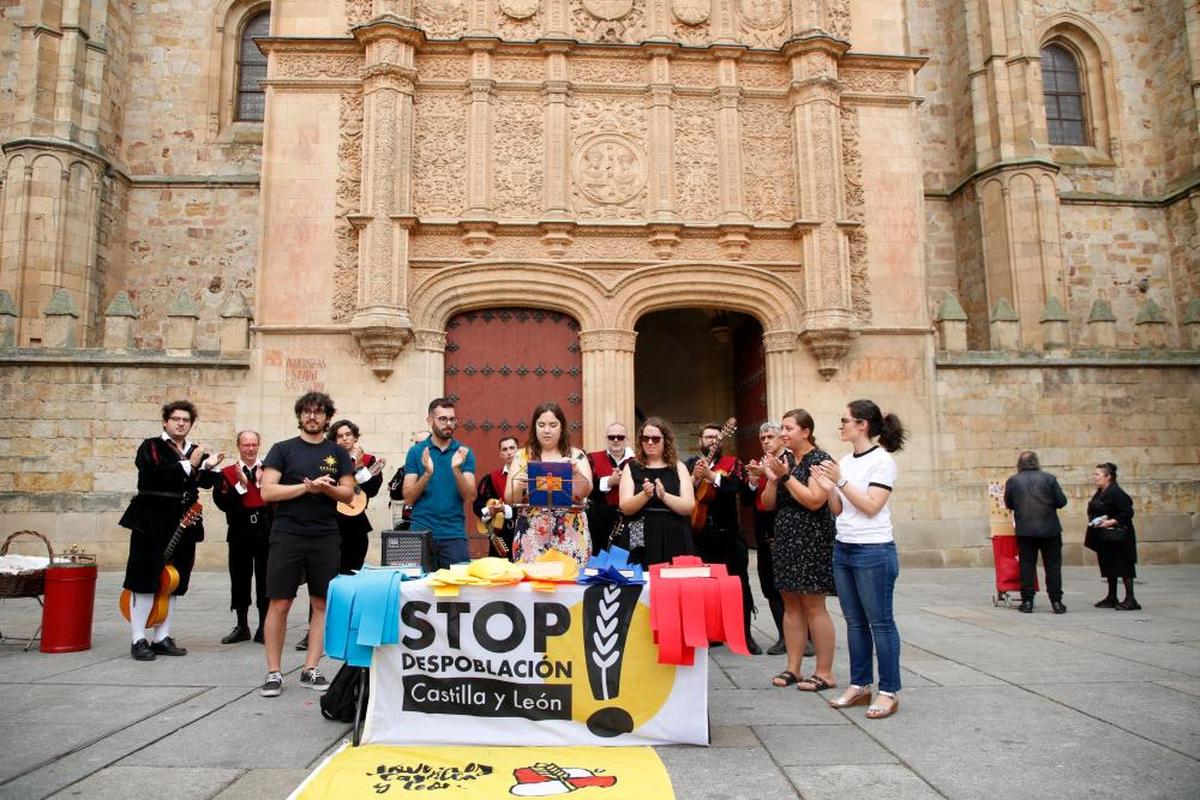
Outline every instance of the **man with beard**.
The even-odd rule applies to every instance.
[[[627,429],[621,422],[612,422],[606,430],[606,450],[587,453],[595,483],[588,498],[587,509],[588,524],[592,540],[592,550],[593,556],[608,547],[610,538],[620,518],[618,503],[621,470],[634,453],[627,445]]]
[[[140,661],[153,661],[158,655],[185,656],[188,650],[176,645],[170,633],[177,598],[187,592],[194,559],[196,542],[203,540],[203,523],[199,521],[183,532],[169,560],[179,574],[179,585],[169,598],[166,618],[156,626],[152,643],[147,638],[147,622],[153,606],[168,544],[200,488],[210,488],[216,480],[212,469],[224,459],[223,452],[205,459],[204,447],[186,439],[197,417],[197,409],[190,401],[180,400],[162,406],[162,434],[142,441],[135,457],[138,493],[132,499],[118,524],[132,530],[124,586],[130,593],[129,616],[132,632],[131,658]]]
[[[751,636],[750,625],[753,604],[748,575],[748,549],[740,531],[738,516],[738,496],[742,492],[745,480],[745,467],[735,455],[725,455],[722,451],[722,427],[711,423],[702,429],[699,441],[702,455],[691,458],[685,463],[692,475],[698,504],[704,491],[711,493],[712,498],[707,507],[707,515],[702,527],[694,532],[696,546],[704,562],[725,564],[730,575],[737,575],[742,583],[744,622],[749,653],[756,655],[761,654],[761,649]]]
[[[231,609],[238,615],[234,629],[221,640],[222,644],[231,644],[251,639],[248,622],[248,610],[251,603],[251,581],[253,577],[259,624],[253,636],[255,642],[264,643],[263,627],[268,606],[266,587],[266,567],[273,510],[261,497],[262,463],[259,458],[260,436],[253,430],[243,430],[235,437],[240,460],[220,470],[221,477],[213,489],[214,503],[225,512],[227,523],[228,567],[231,583]]]
[[[337,575],[340,562],[340,533],[337,520],[336,502],[351,503],[355,482],[352,462],[346,450],[324,437],[335,408],[329,395],[312,391],[300,397],[293,406],[302,434],[274,445],[263,462],[262,499],[276,504],[276,516],[271,534],[267,586],[270,599],[265,630],[267,676],[259,692],[265,697],[279,696],[284,681],[280,668],[288,615],[300,583],[307,581],[311,614],[307,653],[299,684],[324,693],[330,684],[317,668],[323,647],[326,591],[330,580]]]
[[[436,569],[469,561],[463,504],[474,500],[476,493],[474,478],[475,454],[453,436],[458,421],[454,401],[445,397],[433,399],[428,406],[427,422],[430,426],[430,437],[410,447],[406,458],[403,491],[405,502],[412,506],[411,526],[413,530],[427,530],[431,532]]]
[[[514,509],[504,502],[504,494],[511,465],[519,449],[517,437],[505,436],[499,440],[499,453],[502,460],[502,467],[487,474],[479,481],[476,497],[472,504],[473,511],[480,521],[481,531],[487,533],[489,538],[489,556],[510,559],[514,534]],[[497,520],[503,520],[500,527],[496,529]]]

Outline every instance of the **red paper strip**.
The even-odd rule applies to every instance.
[[[731,651],[743,655],[749,655],[745,636],[743,615],[741,582],[739,576],[728,576],[718,579],[722,603],[722,612],[724,627],[724,639]]]
[[[705,584],[712,581],[684,580],[680,591],[682,624],[683,628],[683,640],[686,645],[693,648],[700,648],[708,646]]]
[[[659,617],[658,662],[664,664],[683,664],[685,655],[683,649],[681,620],[679,612],[679,582],[670,580],[661,580],[661,586],[656,597],[661,609]]]

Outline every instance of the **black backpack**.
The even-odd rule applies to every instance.
[[[355,721],[356,702],[359,696],[361,686],[361,702],[365,712],[369,691],[369,681],[360,681],[360,677],[365,676],[369,669],[365,667],[355,667],[348,664],[343,664],[332,680],[327,691],[320,698],[321,715],[327,719],[346,723]]]

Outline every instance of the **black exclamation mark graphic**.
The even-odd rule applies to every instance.
[[[623,585],[597,584],[586,588],[584,595],[584,653],[590,688],[594,699],[604,702],[613,701],[619,696],[624,650],[630,625],[642,590],[642,584]],[[633,717],[623,708],[614,705],[600,708],[587,719],[588,730],[594,735],[609,738],[633,731]]]

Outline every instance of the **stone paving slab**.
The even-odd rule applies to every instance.
[[[881,746],[865,732],[855,726],[755,725],[752,730],[761,740],[776,763],[784,767],[811,765],[815,766],[840,765],[890,764],[898,763],[898,758]]]
[[[81,799],[88,800],[125,800],[136,797],[160,797],[175,800],[204,800],[217,794],[241,775],[240,770],[183,768],[170,766],[146,767],[113,766],[105,768],[82,781],[51,796],[55,800]]]
[[[873,800],[927,800],[943,797],[907,767],[900,765],[879,764],[875,765],[845,765],[814,767],[786,767],[784,771],[805,800],[844,800],[848,798],[869,798]]]

